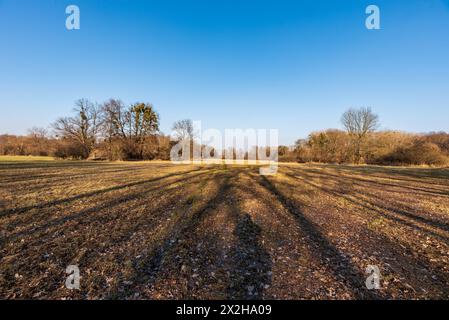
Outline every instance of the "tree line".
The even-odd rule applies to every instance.
[[[119,99],[111,99],[102,104],[96,104],[84,98],[76,101],[72,116],[60,118],[50,125],[50,130],[35,128],[31,129],[27,136],[18,136],[6,135],[0,136],[0,153],[7,155],[29,155],[52,156],[64,159],[85,159],[89,158],[111,160],[146,160],[161,159],[168,160],[171,146],[170,138],[159,131],[159,116],[151,103],[138,103],[126,105]]]
[[[424,134],[409,133],[391,130],[377,131],[379,124],[379,117],[369,108],[362,108],[358,109],[350,109],[343,114],[341,120],[343,130],[331,129],[312,133],[305,139],[297,140],[294,147],[290,148],[284,146],[280,147],[279,154],[280,161],[314,162],[325,163],[347,163],[358,164],[362,163],[384,165],[425,165],[444,166],[449,164],[449,134],[445,132],[436,132]]]
[[[180,140],[187,139],[193,140],[194,134],[192,120],[181,120],[173,123],[174,139],[159,130],[160,116],[151,103],[138,103],[127,105],[117,99],[111,99],[102,104],[97,104],[85,99],[76,101],[72,116],[60,118],[50,125],[50,130],[39,128],[32,128],[26,136],[0,135],[0,155],[25,155],[48,156],[64,159],[142,160],[170,160],[170,149]],[[294,146],[279,146],[279,161],[305,162],[404,165],[447,165],[449,161],[449,134],[444,132],[423,134],[418,134],[395,131],[378,131],[379,118],[370,108],[348,109],[341,117],[342,129],[330,129],[312,133],[305,139],[297,140]]]

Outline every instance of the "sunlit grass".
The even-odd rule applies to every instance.
[[[42,156],[6,156],[0,155],[0,162],[14,162],[33,161],[54,161],[54,157]]]

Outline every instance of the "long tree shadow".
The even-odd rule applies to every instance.
[[[82,268],[96,269],[95,265],[114,251],[114,260],[118,263],[127,257],[121,247],[128,247],[127,242],[132,240],[136,233],[152,235],[165,226],[170,224],[169,220],[175,218],[184,205],[180,201],[183,195],[189,194],[195,185],[204,181],[207,172],[202,172],[186,180],[179,179],[165,185],[158,185],[157,187],[143,190],[139,193],[136,192],[128,196],[113,199],[124,204],[119,208],[115,208],[112,202],[105,206],[91,208],[70,217],[69,221],[76,219],[73,223],[62,228],[49,230],[50,226],[56,226],[56,222],[43,228],[48,236],[39,235],[29,239],[27,249],[36,250],[33,252],[25,251],[27,259],[34,257],[34,261],[39,261],[43,255],[38,253],[47,252],[45,248],[55,246],[65,248],[60,239],[65,243],[81,243],[85,254],[81,254],[82,260],[71,261],[79,258],[79,250],[59,250],[57,262],[64,266],[74,263]],[[110,291],[104,289],[108,286],[104,277],[96,276],[93,284],[92,277],[86,277],[84,288],[95,286],[101,286],[103,292],[98,292],[101,297],[108,296]],[[166,193],[157,203],[152,203],[151,207],[142,211],[141,209],[147,194],[154,191],[158,191],[153,195],[157,198],[159,194]],[[31,293],[44,292],[51,294],[51,290],[57,290],[51,281],[33,291],[29,289]],[[84,237],[85,226],[97,234],[95,240],[90,240],[86,243],[89,233]],[[73,293],[72,298],[78,299],[86,298],[86,290]],[[126,202],[138,198],[143,200],[131,205]],[[169,189],[167,187],[178,182],[182,182],[182,184]],[[172,208],[175,202],[177,209]],[[106,225],[110,226],[105,230]],[[35,268],[31,272],[36,272]]]
[[[429,187],[424,188],[426,189],[416,187],[406,186],[408,185],[390,183],[373,180],[364,179],[352,176],[335,174],[328,172],[324,172],[320,170],[308,169],[306,171],[317,175],[326,179],[330,177],[334,178],[336,180],[340,180],[345,179],[346,181],[350,181],[359,186],[365,186],[362,184],[376,185],[381,188],[386,187],[391,187],[405,189],[410,190],[416,192],[408,192],[414,194],[421,194],[426,195],[426,194],[438,196],[439,195],[445,196],[449,196],[449,190],[444,191],[440,189]],[[377,178],[386,179],[385,177],[367,176],[369,178]],[[392,192],[400,193],[404,193],[404,191],[398,191],[392,190]],[[423,183],[423,181],[420,182]]]
[[[56,182],[71,180],[82,178],[98,176],[103,176],[106,174],[119,174],[133,171],[134,172],[138,172],[149,167],[144,166],[135,166],[129,167],[113,166],[108,166],[100,167],[88,168],[84,170],[77,170],[77,172],[67,174],[60,171],[52,171],[45,173],[39,173],[35,174],[25,173],[21,172],[20,174],[15,173],[10,175],[1,175],[2,178],[0,182],[0,185],[4,185],[6,184],[13,183],[30,182],[34,180],[48,180],[48,183],[54,184]]]
[[[37,169],[56,168],[79,167],[84,168],[93,167],[97,167],[103,162],[93,162],[73,160],[74,161],[64,161],[56,162],[46,161],[38,162],[34,161],[26,162],[4,162],[0,161],[0,170],[23,169]]]
[[[382,259],[385,264],[382,275],[384,271],[390,272],[393,271],[409,283],[413,284],[415,288],[422,289],[424,294],[424,298],[434,297],[439,298],[448,296],[448,274],[438,266],[431,262],[425,256],[418,254],[414,248],[410,247],[405,247],[390,239],[382,233],[377,233],[369,228],[363,242],[359,244],[368,250],[382,252]],[[389,220],[391,220],[418,230],[426,234],[429,234],[443,241],[447,241],[447,238],[397,217],[388,215],[374,207],[370,207],[361,202],[356,201],[344,194],[340,194],[341,197],[365,209],[374,211]],[[295,190],[299,185],[285,182],[282,183],[290,189]],[[402,286],[402,290],[409,291],[411,287],[403,286],[403,282],[395,284],[398,288]],[[320,189],[319,187],[309,181],[301,179],[301,183],[308,184],[313,187]],[[340,193],[329,193],[332,195],[338,197]],[[324,189],[323,192],[328,192]]]
[[[174,263],[165,258],[177,251],[179,246],[183,246],[182,241],[192,233],[194,233],[204,219],[222,204],[226,202],[231,184],[231,176],[228,174],[222,174],[222,181],[217,190],[213,195],[206,203],[187,216],[183,217],[172,230],[168,230],[162,240],[157,244],[143,260],[135,263],[133,276],[122,282],[126,285],[124,292],[136,292],[142,289],[142,286],[150,288],[154,285],[163,269],[165,264]],[[189,296],[189,292],[186,292],[187,299]],[[130,282],[130,286],[125,284]],[[170,269],[169,265],[167,268]]]
[[[352,292],[357,299],[385,299],[384,295],[379,292],[366,289],[365,284],[366,277],[354,267],[348,257],[342,255],[339,251],[329,240],[324,237],[315,224],[307,219],[294,202],[283,195],[267,177],[261,176],[259,184],[274,195],[283,206],[296,220],[301,229],[311,237],[309,237],[317,248],[316,253],[322,263],[326,265],[336,276],[341,276],[344,282]]]
[[[394,212],[383,211],[374,204],[370,206],[366,203],[364,199],[360,201],[344,193],[340,193],[335,191],[329,190],[323,187],[321,187],[309,181],[300,179],[303,183],[322,191],[323,192],[335,197],[344,199],[349,202],[359,207],[378,214],[382,217],[393,222],[404,225],[411,228],[419,231],[425,233],[429,234],[447,243],[449,240],[448,238],[435,232],[424,227],[411,222],[407,220],[403,217],[399,215],[394,215]],[[298,186],[288,183],[287,183],[290,187],[294,188]]]
[[[230,257],[233,263],[232,269],[230,273],[230,282],[228,285],[227,293],[228,299],[242,299],[247,300],[262,299],[265,287],[271,285],[271,275],[272,263],[270,255],[260,243],[261,228],[253,222],[249,214],[245,214],[239,217],[234,233],[237,240],[230,252]]]
[[[350,166],[339,165],[337,166],[324,166],[326,167],[330,167],[334,169],[338,172],[345,172],[349,174],[354,174],[367,175],[371,177],[401,181],[406,182],[423,183],[423,178],[428,178],[438,180],[442,182],[425,181],[426,184],[440,186],[447,186],[447,182],[449,177],[449,170],[445,169],[421,169],[408,168],[398,168],[374,166],[362,166],[364,167]],[[412,179],[417,178],[419,179]]]
[[[118,185],[113,187],[93,191],[76,195],[71,197],[46,202],[34,205],[17,208],[10,209],[0,212],[0,218],[13,214],[18,213],[23,213],[33,209],[42,209],[44,208],[75,201],[80,199],[87,198],[117,190],[146,184],[159,181],[165,179],[176,176],[180,176],[199,171],[203,170],[202,168],[198,168],[198,169],[164,175],[165,176],[156,177],[151,179],[147,179],[122,185]]]
[[[381,204],[376,203],[358,196],[356,192],[352,191],[350,197],[344,193],[317,185],[311,181],[313,177],[307,174],[300,175],[298,174],[286,173],[286,176],[295,179],[299,179],[304,183],[324,192],[336,197],[341,197],[357,205],[367,209],[375,211],[381,215],[386,216],[384,211],[391,213],[402,218],[398,219],[391,216],[387,217],[402,223],[406,224],[422,231],[424,229],[415,224],[412,224],[403,219],[405,217],[417,222],[423,223],[423,224],[446,232],[449,231],[449,225],[445,223],[420,216],[411,212],[411,209],[408,211]],[[429,230],[425,230],[425,232],[429,232],[446,241],[448,239]],[[342,184],[344,180],[337,180],[338,183]]]
[[[39,232],[43,230],[49,230],[50,228],[65,224],[67,222],[72,220],[76,220],[87,215],[94,214],[100,211],[112,208],[122,203],[131,201],[142,197],[146,194],[159,189],[182,182],[186,183],[191,179],[197,178],[208,173],[205,170],[204,172],[196,174],[192,176],[180,178],[165,184],[155,186],[151,188],[146,189],[142,192],[136,192],[132,194],[127,194],[121,197],[113,199],[102,204],[98,206],[91,207],[71,215],[66,216],[48,221],[44,224],[39,226],[30,228],[10,235],[5,239],[5,242],[9,242],[23,236],[29,236],[35,233]],[[96,217],[91,218],[96,220]],[[87,220],[83,222],[89,222]]]

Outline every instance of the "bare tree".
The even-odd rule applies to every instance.
[[[108,143],[110,148],[114,139],[117,138],[121,141],[123,151],[128,158],[139,159],[143,159],[145,148],[147,149],[153,145],[154,139],[159,130],[159,115],[154,109],[153,105],[149,103],[137,103],[127,107],[119,100],[111,99],[102,106],[103,128],[105,139]]]
[[[183,119],[185,120],[180,120],[175,122],[172,128],[174,132],[174,138],[179,141],[184,140],[191,140],[191,142],[194,138],[195,133],[194,132],[194,128],[192,120],[188,119]]]
[[[354,143],[354,149],[355,159],[356,163],[360,163],[362,156],[361,150],[362,144],[367,135],[371,132],[375,131],[379,124],[379,120],[378,115],[374,114],[369,107],[363,107],[358,109],[350,109],[345,112],[342,117],[341,121],[348,133],[353,139]]]
[[[127,123],[126,119],[126,115],[127,111],[125,105],[121,100],[115,99],[110,99],[102,105],[102,123],[103,133],[106,139],[111,139],[116,136],[127,137],[128,135],[125,128]]]
[[[72,117],[59,118],[52,126],[57,135],[58,136],[78,143],[83,150],[83,158],[87,158],[94,147],[100,130],[100,119],[99,115],[100,111],[99,107],[86,99],[81,99],[75,102],[76,106],[73,111],[77,114]]]
[[[50,141],[49,137],[48,132],[45,128],[34,127],[29,129],[26,138],[28,154],[29,153],[33,155],[43,156],[47,156],[50,152]]]
[[[47,129],[39,127],[32,127],[32,128],[28,130],[28,136],[37,139],[43,139],[48,138],[48,133]]]
[[[126,111],[124,103],[118,99],[110,99],[101,106],[102,129],[102,137],[105,144],[106,157],[110,160],[122,159],[123,154],[122,153],[124,140],[127,136],[125,129],[126,124],[125,117]]]
[[[201,145],[196,145],[200,148],[194,148],[195,144],[195,140],[196,134],[192,119],[186,119],[177,121],[173,124],[172,131],[173,131],[172,138],[177,141],[182,143],[184,147],[189,146],[190,159],[194,159],[196,157],[200,157],[200,154],[196,154],[195,150],[201,150]]]

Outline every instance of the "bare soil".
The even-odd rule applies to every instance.
[[[201,165],[175,165],[168,163],[117,163],[53,161],[0,162],[0,299],[344,299],[449,299],[449,169],[441,169],[319,165],[281,165],[277,176],[260,176],[257,166]],[[78,265],[81,273],[81,290],[70,290],[65,287],[66,269],[70,265]],[[380,290],[368,290],[365,284],[369,264],[380,269]]]

